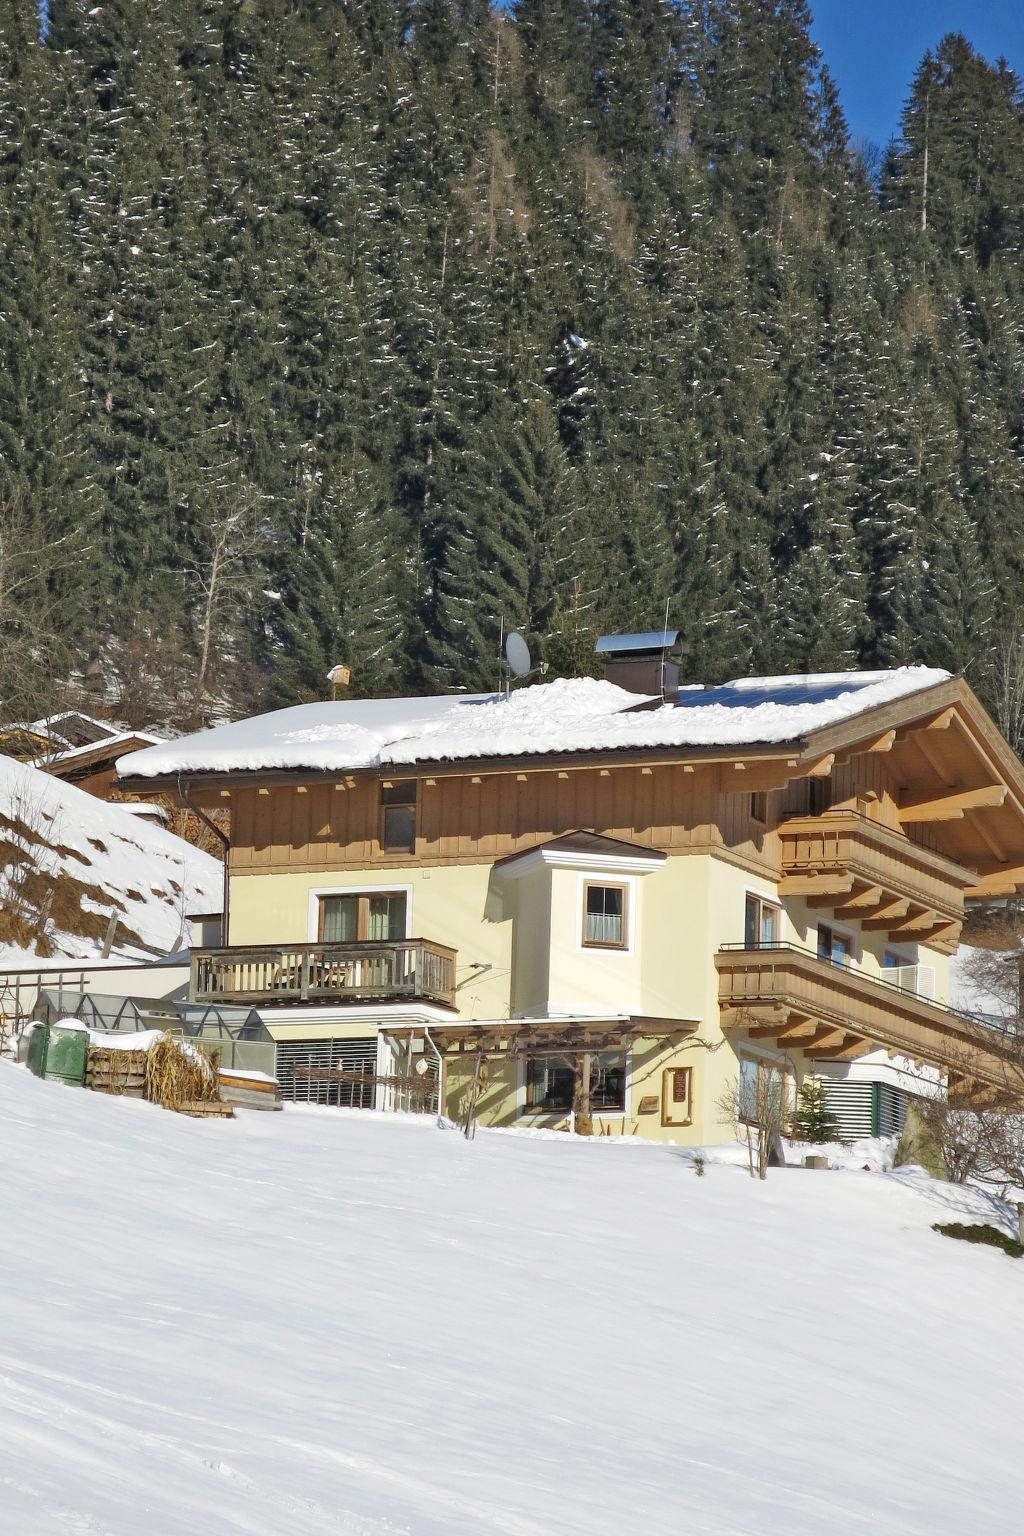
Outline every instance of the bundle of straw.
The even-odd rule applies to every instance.
[[[145,1083],[145,1098],[173,1111],[190,1104],[217,1102],[219,1095],[215,1063],[211,1063],[196,1046],[166,1031],[148,1052]]]

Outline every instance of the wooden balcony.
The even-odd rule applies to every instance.
[[[455,1009],[456,951],[431,941],[411,939],[344,943],[306,943],[282,946],[239,946],[197,949],[192,952],[191,995],[196,1002],[246,1003],[261,1007],[299,1003],[346,1004],[373,1002],[427,1002]]]
[[[786,820],[778,827],[782,872],[779,890],[783,897],[803,896],[815,907],[833,908],[837,920],[859,922],[863,929],[884,931],[892,941],[925,943],[946,953],[955,950],[964,914],[964,890],[976,883],[976,874],[914,843],[905,836],[852,811],[840,810]]]
[[[763,1039],[816,1060],[852,1060],[878,1046],[920,1062],[935,1064],[989,1084],[1005,1085],[1007,1069],[1005,1054],[1000,1054],[998,1033],[922,995],[821,958],[809,950],[785,944],[771,944],[756,949],[726,945],[716,953],[722,1028],[741,1030],[754,1040]]]

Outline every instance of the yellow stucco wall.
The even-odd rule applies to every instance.
[[[581,944],[583,884],[601,871],[544,867],[512,880],[486,863],[322,875],[303,872],[232,877],[230,942],[260,944],[299,942],[316,937],[316,895],[334,891],[405,889],[411,901],[410,935],[440,942],[457,950],[458,1013],[467,1020],[550,1014],[606,1016],[610,1013],[693,1020],[699,1025],[693,1039],[667,1048],[655,1040],[638,1041],[630,1053],[627,1113],[596,1117],[595,1129],[692,1144],[729,1140],[734,1132],[720,1105],[735,1083],[737,1048],[772,1060],[780,1057],[768,1044],[722,1037],[714,953],[723,944],[743,941],[746,894],[777,901],[775,885],[711,855],[680,855],[647,872],[606,877],[630,886],[629,946],[623,951],[594,949]],[[565,1117],[523,1117],[522,1064],[491,1065],[478,1105],[481,1124],[561,1124]],[[304,1021],[291,1010],[270,1021],[279,1040],[372,1034],[375,1023],[337,1013],[331,1021]],[[691,1124],[662,1125],[663,1071],[682,1064],[691,1068]],[[815,949],[817,925],[830,915],[792,900],[785,908],[781,938]],[[856,967],[872,975],[880,974],[886,935],[856,931]],[[448,1109],[454,1116],[464,1105],[472,1062],[453,1061],[448,1068]],[[937,999],[948,997],[948,962],[944,956],[922,950],[921,961],[935,967]],[[657,1111],[639,1114],[642,1099],[657,1096]],[[788,1058],[797,1078],[802,1074],[802,1056],[794,1052]]]
[[[316,938],[317,893],[380,890],[406,890],[410,898],[410,935],[448,945],[458,951],[457,985],[460,1015],[467,1018],[501,1018],[508,1015],[513,917],[492,890],[490,864],[339,873],[335,876],[302,872],[232,877],[230,895],[230,941],[233,945],[298,943]]]

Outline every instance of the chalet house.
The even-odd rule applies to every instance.
[[[968,899],[1012,892],[1024,885],[1024,769],[963,679],[929,669],[739,680],[719,687],[679,686],[659,635],[605,640],[606,679],[559,680],[498,695],[329,702],[291,708],[136,752],[118,763],[123,786],[135,793],[174,793],[200,812],[231,811],[224,942],[192,952],[194,999],[254,1004],[277,1040],[279,1075],[288,1094],[328,1102],[412,1104],[411,1084],[440,1082],[440,1103],[453,1118],[473,1110],[482,1124],[592,1128],[693,1144],[732,1138],[721,1102],[775,1073],[790,1090],[807,1072],[824,1076],[849,1134],[897,1127],[907,1093],[944,1080],[981,1097],[997,1093],[1003,1067],[992,1035],[948,1006],[948,971]]]

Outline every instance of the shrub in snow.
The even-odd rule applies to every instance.
[[[1000,1248],[1010,1256],[1017,1258],[1024,1256],[1024,1244],[1010,1237],[999,1229],[988,1224],[938,1223],[933,1225],[933,1230],[947,1236],[969,1242],[988,1245]]]

